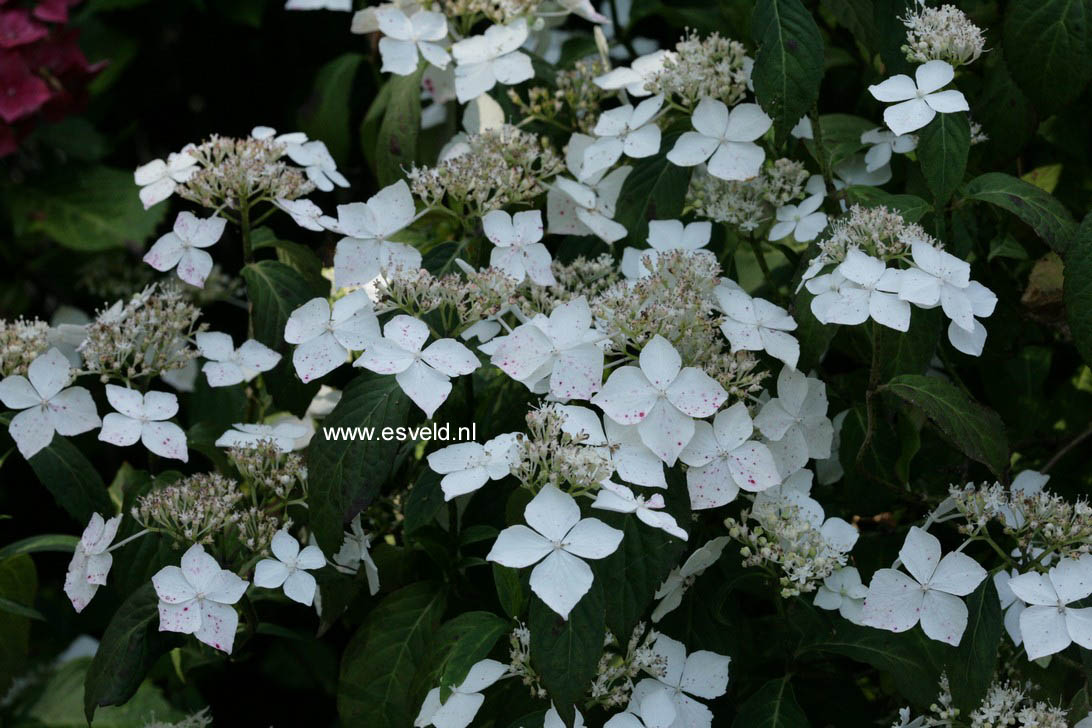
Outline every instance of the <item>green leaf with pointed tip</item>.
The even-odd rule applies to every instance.
[[[802,116],[810,112],[817,100],[824,67],[824,48],[822,38],[811,14],[799,0],[757,0],[752,17],[752,35],[758,46],[752,76],[756,97],[763,110],[773,118],[777,139],[784,139]]]
[[[93,513],[97,512],[107,517],[115,511],[110,501],[106,485],[93,465],[74,444],[60,434],[55,434],[50,444],[30,458],[28,462],[41,482],[50,492],[60,506],[82,525],[86,525]]]
[[[944,205],[958,186],[962,183],[970,150],[970,128],[967,115],[963,113],[939,113],[919,134],[917,154],[926,183],[933,195],[935,204],[939,207]]]
[[[341,166],[348,162],[350,150],[350,102],[356,73],[365,56],[359,53],[346,53],[323,65],[316,76],[311,97],[300,112],[299,127],[310,139],[323,141],[332,156]]]
[[[432,640],[429,657],[422,665],[414,681],[416,689],[412,697],[414,702],[418,702],[430,688],[439,686],[441,702],[447,700],[453,688],[464,681],[473,665],[488,657],[498,639],[511,628],[509,621],[489,612],[481,611],[470,611],[458,615],[440,626]]]
[[[1092,74],[1092,3],[1088,0],[1013,0],[1008,5],[1003,28],[1003,51],[1010,72],[1023,91],[1041,108],[1048,111],[1060,109],[1078,96]]]
[[[810,724],[806,716],[796,701],[789,675],[766,683],[740,706],[733,728],[808,728]]]
[[[381,186],[386,186],[396,182],[404,177],[403,168],[407,169],[416,161],[417,143],[421,122],[421,100],[420,96],[421,78],[426,64],[422,64],[416,72],[407,76],[392,75],[386,85],[391,87],[387,105],[377,134],[375,152],[376,173]]]
[[[1067,248],[1076,232],[1077,226],[1068,210],[1058,200],[1035,185],[1003,173],[993,172],[981,175],[970,181],[964,189],[965,197],[986,202],[1002,208],[1015,215],[1032,228],[1044,242],[1057,252],[1064,255]]]
[[[948,653],[945,668],[955,705],[963,715],[968,715],[980,705],[994,677],[1003,630],[1003,616],[996,588],[991,578],[986,578],[966,600],[968,612],[968,622],[957,649]]]
[[[598,662],[602,653],[605,631],[605,603],[601,579],[596,579],[589,590],[580,600],[565,620],[536,596],[532,596],[528,624],[531,633],[530,642],[531,661],[560,716],[568,725],[572,725],[576,703],[581,700],[589,684],[595,676]]]

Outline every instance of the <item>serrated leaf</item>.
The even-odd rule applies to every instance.
[[[789,675],[766,683],[740,706],[733,728],[808,728],[810,724],[806,716],[796,701]]]
[[[440,585],[432,582],[418,582],[392,593],[380,602],[350,640],[342,656],[338,688],[338,714],[343,725],[365,725],[371,728],[403,728],[412,724],[420,706],[408,703],[410,684],[425,655],[428,643],[439,624],[446,602],[445,593]]]
[[[1077,97],[1092,74],[1092,3],[1088,0],[1014,0],[1008,4],[1003,27],[1003,50],[1010,72],[1023,91],[1042,109],[1053,110],[1061,108]]]
[[[824,65],[824,48],[822,38],[811,14],[799,0],[757,0],[752,18],[752,35],[758,46],[752,76],[756,97],[763,110],[773,118],[777,139],[786,139],[789,131],[817,102]]]
[[[355,76],[364,56],[358,53],[344,53],[321,67],[316,76],[311,97],[299,114],[299,128],[311,138],[324,142],[333,158],[340,164],[346,164],[349,158],[350,146],[350,102]]]
[[[617,205],[615,220],[626,227],[628,241],[646,241],[649,220],[678,218],[681,213],[693,168],[679,167],[669,162],[666,156],[681,135],[681,132],[670,132],[663,136],[660,154],[650,157],[633,161],[632,170],[624,181]]]
[[[381,186],[387,186],[404,177],[403,167],[407,168],[415,162],[417,151],[417,138],[420,132],[421,116],[421,100],[420,96],[421,78],[426,64],[422,64],[416,72],[408,76],[393,75],[385,84],[391,87],[390,96],[377,134],[375,152],[376,173]]]
[[[926,183],[933,195],[935,204],[939,207],[945,204],[962,181],[966,169],[970,146],[970,128],[967,115],[963,113],[940,113],[920,132],[917,154]]]
[[[313,438],[308,450],[310,482],[308,497],[310,525],[325,553],[335,553],[341,544],[344,524],[373,500],[391,473],[400,442],[376,438],[365,440],[327,439],[320,434]],[[323,427],[398,427],[406,423],[410,410],[410,400],[402,391],[394,377],[367,372],[357,376],[344,390],[340,401],[323,422]]]
[[[50,492],[59,505],[81,525],[85,525],[96,511],[105,516],[114,512],[105,483],[92,464],[75,445],[62,435],[54,435],[50,444],[30,458],[28,462],[41,482]]]
[[[40,232],[66,247],[81,251],[99,251],[130,246],[140,246],[155,230],[166,214],[168,206],[162,203],[145,211],[138,195],[139,189],[133,181],[132,172],[103,166],[67,167],[53,175],[9,188],[12,221],[17,235]]]
[[[1064,254],[1078,227],[1069,212],[1058,200],[1038,187],[1006,174],[994,172],[981,175],[967,184],[964,192],[968,198],[985,201],[1009,211],[1031,227],[1047,244],[1057,252]]]
[[[560,716],[568,726],[573,724],[574,706],[582,697],[596,673],[597,664],[602,653],[605,630],[605,604],[602,584],[596,579],[588,593],[583,596],[570,613],[567,620],[562,618],[536,596],[532,596],[528,624],[531,633],[530,642],[531,661]]]
[[[973,400],[954,385],[940,378],[922,375],[902,375],[891,380],[882,388],[919,408],[958,449],[968,457],[985,465],[999,478],[1003,479],[1009,463],[1009,450],[1004,425],[997,413]]]
[[[1066,318],[1076,346],[1086,363],[1092,363],[1092,212],[1084,218],[1064,259],[1064,276],[1063,281]]]

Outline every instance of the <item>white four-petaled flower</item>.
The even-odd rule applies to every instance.
[[[447,501],[464,494],[478,490],[490,480],[498,480],[510,474],[515,461],[519,434],[506,432],[482,444],[474,442],[457,443],[437,450],[428,456],[427,461],[432,470],[444,476],[440,484]]]
[[[798,242],[807,242],[813,240],[826,228],[828,220],[826,214],[819,210],[825,196],[816,194],[807,197],[798,205],[789,204],[781,206],[776,210],[775,217],[777,221],[770,229],[768,235],[769,240],[780,240],[790,235]]]
[[[200,641],[226,653],[231,653],[238,624],[238,614],[232,606],[244,595],[249,583],[227,569],[222,569],[216,560],[206,552],[201,544],[194,544],[182,555],[181,566],[166,566],[153,576],[152,581],[159,600],[159,630],[192,634]]]
[[[710,728],[713,715],[705,705],[693,698],[715,699],[726,693],[729,676],[730,658],[710,651],[700,650],[687,654],[685,644],[659,633],[652,648],[657,657],[662,659],[663,673],[655,677],[644,678],[634,688],[631,701],[641,704],[647,696],[660,690],[666,690],[675,708],[676,717],[668,728]]]
[[[427,695],[414,722],[415,728],[424,728],[431,725],[437,728],[467,728],[473,721],[484,700],[483,691],[505,676],[508,669],[506,665],[491,659],[484,659],[472,666],[465,679],[458,686],[452,686],[452,691],[446,701],[440,702],[440,688],[431,688]]]
[[[591,587],[593,580],[592,570],[583,559],[602,559],[614,552],[623,538],[623,532],[593,518],[581,519],[579,507],[574,498],[548,483],[526,506],[524,514],[528,526],[517,525],[506,528],[498,536],[486,559],[511,568],[522,568],[535,565],[530,577],[530,588],[543,602],[564,619]]]
[[[378,568],[370,553],[371,538],[364,530],[361,523],[361,514],[358,513],[350,525],[350,531],[345,533],[342,545],[332,558],[335,564],[355,572],[362,566],[364,567],[370,594],[374,595],[378,592],[380,585]]]
[[[897,135],[890,131],[877,127],[861,134],[860,143],[872,145],[865,155],[865,163],[867,172],[873,172],[880,169],[889,163],[893,153],[905,154],[915,149],[919,140],[914,136],[907,134]]]
[[[68,567],[63,587],[76,612],[81,612],[93,598],[99,586],[105,585],[112,565],[112,555],[107,551],[117,532],[122,516],[118,515],[107,520],[97,513],[93,513],[89,522],[76,546]]]
[[[642,522],[651,527],[660,529],[673,536],[682,540],[688,540],[687,532],[679,527],[674,517],[664,511],[665,503],[662,495],[657,493],[647,498],[640,495],[635,495],[629,487],[607,481],[600,482],[600,488],[591,507],[621,513],[632,513]]]
[[[646,158],[659,152],[662,132],[653,120],[665,100],[660,94],[643,101],[635,107],[628,104],[603,112],[598,119],[593,131],[597,139],[585,148],[582,164],[583,173],[589,175],[609,168],[624,155],[633,158]]]
[[[726,317],[719,328],[729,341],[733,353],[740,350],[763,351],[780,360],[789,367],[796,367],[800,351],[798,340],[788,332],[797,329],[797,323],[786,310],[764,299],[752,297],[731,280],[725,279],[712,291],[718,306]]]
[[[338,218],[323,217],[319,220],[328,230],[347,236],[337,243],[334,259],[334,283],[336,287],[366,285],[382,274],[389,277],[395,276],[401,271],[413,271],[420,268],[422,260],[420,252],[408,244],[391,241],[390,237],[410,224],[414,218],[416,208],[406,180],[399,181],[379,191],[366,202],[357,202],[337,207]]]
[[[274,589],[283,587],[284,594],[291,599],[307,606],[311,605],[314,600],[317,584],[315,577],[306,572],[324,567],[327,561],[318,545],[309,545],[301,550],[299,542],[286,531],[282,529],[272,536],[271,549],[274,559],[263,559],[256,564],[254,575],[254,586]]]
[[[472,36],[456,42],[450,50],[456,63],[455,72],[455,89],[459,103],[465,103],[492,89],[496,83],[514,85],[532,78],[534,73],[530,57],[518,50],[527,39],[529,32],[526,19],[520,18],[507,25],[493,24],[482,35]]]
[[[286,323],[284,337],[286,342],[297,345],[293,353],[293,363],[297,374],[303,382],[309,382],[332,371],[347,361],[350,351],[360,351],[379,337],[379,324],[370,299],[365,291],[359,290],[335,301],[332,309],[326,298],[314,298],[293,311]]]
[[[216,440],[215,446],[226,448],[256,448],[262,441],[271,441],[282,453],[301,449],[307,445],[312,432],[306,425],[294,422],[283,422],[275,425],[236,423]]]
[[[865,598],[868,594],[868,588],[862,584],[858,570],[854,567],[843,567],[825,577],[822,584],[818,587],[814,601],[815,606],[828,610],[838,610],[841,616],[855,625],[860,623]]]
[[[546,286],[557,284],[551,269],[552,260],[548,250],[541,242],[544,230],[541,210],[522,211],[512,215],[502,210],[493,210],[483,216],[482,223],[486,237],[496,246],[491,252],[489,264],[521,283],[527,276],[534,284]]]
[[[408,16],[397,4],[376,7],[375,13],[379,28],[385,36],[378,43],[383,62],[380,70],[406,76],[415,72],[418,66],[418,53],[428,62],[441,69],[446,68],[450,60],[448,52],[439,44],[448,34],[447,20],[443,13],[421,9]]]
[[[757,175],[765,158],[765,149],[754,143],[772,126],[772,121],[757,104],[745,103],[736,106],[730,111],[722,101],[706,97],[699,102],[692,115],[692,123],[696,131],[683,133],[667,156],[668,160],[679,166],[694,166],[707,161],[707,170],[712,176],[725,180],[745,180]]]
[[[185,432],[176,424],[166,421],[177,414],[179,406],[176,395],[163,392],[148,392],[142,395],[139,391],[110,384],[106,384],[106,397],[116,411],[105,415],[98,439],[117,446],[130,446],[139,441],[151,452],[166,458],[188,461],[187,441]]]
[[[395,374],[397,382],[405,394],[431,418],[436,409],[445,401],[452,388],[450,377],[469,374],[481,365],[472,351],[454,339],[440,339],[421,349],[429,336],[428,325],[410,316],[398,314],[384,325],[382,338],[374,339],[360,357],[352,365],[356,367],[363,367],[380,374]]]
[[[163,272],[175,267],[178,277],[185,282],[197,287],[202,287],[213,266],[212,256],[203,249],[215,244],[221,238],[227,221],[220,217],[199,218],[186,210],[177,215],[172,231],[160,237],[144,256],[143,260],[157,270]]]
[[[696,579],[718,560],[729,540],[727,536],[713,538],[693,552],[681,566],[673,568],[654,594],[654,598],[660,600],[651,614],[652,622],[657,623],[668,613],[677,608],[681,603],[682,597]]]
[[[882,102],[898,102],[884,110],[884,120],[893,133],[900,136],[912,132],[929,124],[938,113],[951,113],[970,110],[963,93],[953,89],[940,91],[954,79],[954,69],[948,62],[940,60],[931,60],[917,67],[914,80],[903,73],[892,77],[879,84],[870,86],[869,90],[873,97]]]
[[[693,435],[695,426],[692,418],[705,418],[715,413],[728,396],[721,385],[701,369],[694,367],[682,368],[681,356],[668,341],[656,334],[644,347],[639,357],[639,367],[623,366],[613,372],[601,390],[591,401],[602,409],[607,416],[620,424],[628,425],[637,424],[642,441],[668,465],[672,466]]]
[[[566,156],[568,168],[577,180],[561,177],[556,178],[547,193],[547,218],[550,234],[595,235],[609,244],[626,236],[626,227],[613,220],[617,203],[624,181],[632,170],[629,166],[619,167],[604,176],[605,168],[588,174],[583,168],[583,153],[593,142],[592,138],[581,134],[572,134]]]
[[[685,225],[679,220],[650,220],[648,224],[648,237],[649,249],[625,247],[619,269],[627,279],[647,278],[657,266],[660,254],[670,251],[688,251],[708,255],[712,254],[708,251],[701,251],[709,242],[712,234],[712,224],[708,221],[697,221]]]
[[[873,575],[860,620],[864,625],[896,632],[908,631],[920,621],[923,631],[932,639],[958,646],[967,625],[968,610],[961,597],[968,595],[986,578],[987,573],[975,560],[960,552],[952,552],[941,558],[941,545],[936,537],[915,526],[910,529],[898,556],[911,576],[895,569],[880,569]]]
[[[843,261],[831,273],[809,280],[805,286],[815,295],[811,303],[811,311],[820,322],[851,325],[859,324],[871,318],[879,324],[904,332],[908,330],[910,321],[910,307],[900,295],[905,270],[887,268],[883,261],[854,248],[848,251]]]
[[[256,340],[250,339],[246,341],[236,350],[230,335],[222,332],[198,332],[196,336],[196,342],[201,355],[208,360],[202,367],[210,387],[224,387],[250,381],[260,373],[271,370],[280,362],[281,355]]]
[[[666,50],[659,50],[636,58],[629,67],[618,67],[592,80],[596,85],[605,90],[615,90],[624,88],[629,95],[636,97],[648,96],[652,93],[647,87],[647,83],[663,69],[667,61],[676,60],[678,56],[674,51]]]
[[[137,168],[134,173],[134,181],[140,187],[139,196],[146,210],[171,196],[180,184],[187,182],[198,170],[197,159],[188,153],[189,148],[184,148],[181,152],[169,154],[167,160],[156,159]]]
[[[782,368],[777,381],[778,396],[765,403],[755,420],[755,425],[769,441],[769,446],[777,461],[782,475],[787,476],[805,465],[809,459],[823,459],[829,457],[833,435],[833,425],[826,416],[827,409],[826,384],[786,366]]]
[[[1092,556],[1084,555],[1080,559],[1066,558],[1061,560],[1045,574],[1030,572],[1013,577],[1008,584],[1012,592],[1027,605],[1019,617],[1020,632],[1029,661],[1065,650],[1073,641],[1085,649],[1092,649],[1092,607],[1077,608],[1068,606],[1092,595]]]
[[[635,425],[621,425],[608,418],[600,421],[600,416],[589,408],[570,405],[555,405],[564,418],[561,425],[562,431],[574,437],[580,436],[582,444],[598,449],[610,460],[614,470],[622,480],[641,486],[663,488],[667,487],[662,460],[643,443]]]
[[[11,375],[0,381],[0,399],[6,407],[20,411],[11,419],[9,432],[21,454],[28,459],[50,444],[55,432],[65,436],[73,436],[93,429],[101,424],[94,402],[88,390],[79,386],[65,388],[72,375],[71,364],[60,350],[53,348],[34,359],[28,368],[27,376]]]

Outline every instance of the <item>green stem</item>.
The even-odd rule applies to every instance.
[[[763,274],[765,281],[772,291],[776,293],[776,289],[774,285],[769,267],[761,247],[761,243],[752,235],[748,235],[748,239],[749,243],[756,257],[759,266]]]
[[[253,254],[251,242],[251,236],[249,210],[249,199],[242,199],[240,207],[240,224],[244,263],[247,264],[253,262]]]

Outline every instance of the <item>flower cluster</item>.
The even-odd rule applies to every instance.
[[[999,728],[1006,725],[1015,728],[1071,728],[1065,709],[1027,695],[1034,687],[1030,682],[1021,687],[1010,682],[993,681],[990,686],[981,704],[970,713],[968,724],[960,715],[961,711],[954,706],[949,678],[943,673],[939,682],[939,692],[935,701],[930,707],[930,713],[910,721],[908,709],[903,709],[899,720],[891,728],[930,728],[957,725],[967,725],[971,728]]]
[[[750,233],[772,218],[777,209],[804,196],[804,186],[809,176],[802,162],[785,158],[766,162],[759,174],[752,178],[740,181],[728,181],[719,179],[700,169],[691,177],[687,198],[687,206],[693,209],[697,215],[733,226],[743,232]]]
[[[526,99],[515,89],[508,89],[508,97],[524,116],[564,127],[582,133],[591,133],[595,126],[602,101],[606,93],[601,87],[594,83],[594,79],[606,73],[608,67],[600,57],[578,60],[571,69],[561,70],[556,74],[554,89],[538,86],[532,86],[526,90]]]
[[[49,348],[50,327],[45,322],[35,319],[29,320],[21,318],[12,321],[0,319],[0,376],[9,376],[14,374],[25,375],[31,362]]]
[[[662,69],[652,74],[645,87],[651,92],[675,99],[684,106],[691,107],[703,98],[718,99],[731,107],[741,101],[747,93],[750,76],[751,62],[742,43],[722,36],[715,32],[702,39],[695,31],[691,31],[676,44],[674,52],[664,59]]]
[[[160,529],[176,543],[199,543],[210,544],[216,536],[226,531],[238,518],[236,507],[244,498],[237,482],[216,473],[208,473],[190,476],[177,481],[154,489],[139,498],[131,511],[132,517],[144,527]]]
[[[629,703],[636,679],[643,673],[665,677],[667,670],[667,662],[663,655],[657,653],[653,646],[657,636],[656,631],[646,631],[646,624],[639,621],[625,646],[607,629],[604,640],[604,651],[597,666],[596,675],[589,689],[590,698],[606,708],[623,707]]]
[[[985,38],[983,32],[960,9],[948,4],[938,7],[928,7],[922,4],[901,19],[907,30],[907,42],[902,49],[907,59],[912,62],[923,63],[933,60],[942,60],[954,66],[967,65],[978,59],[985,49]]]
[[[252,203],[255,198],[294,200],[307,194],[316,187],[302,170],[281,160],[287,150],[287,145],[273,137],[261,138],[234,138],[214,135],[204,142],[187,148],[184,153],[194,159],[198,167],[178,188],[179,195],[204,207],[215,210],[225,207],[236,210]]]

